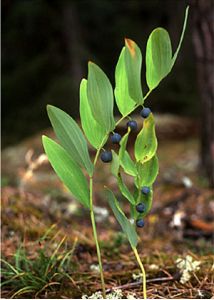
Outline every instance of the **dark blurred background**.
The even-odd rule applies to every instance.
[[[49,121],[46,114],[46,103],[53,104],[69,112],[73,117],[78,117],[78,108],[79,86],[81,78],[87,76],[87,61],[91,60],[98,64],[107,74],[114,86],[114,72],[118,57],[124,42],[124,37],[128,37],[136,41],[141,48],[144,60],[147,37],[154,28],[160,26],[165,27],[169,32],[171,37],[173,50],[177,47],[183,24],[185,8],[188,3],[183,0],[89,0],[68,0],[4,0],[2,4],[2,120],[2,146],[12,145],[40,130],[49,126]],[[199,97],[197,87],[195,58],[192,40],[191,11],[182,48],[172,72],[150,96],[149,104],[154,111],[191,116],[197,118],[199,114]],[[147,89],[144,76],[145,68],[143,64],[142,73],[144,94]]]

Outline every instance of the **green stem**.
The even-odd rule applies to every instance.
[[[116,122],[115,127],[118,125],[119,125],[120,122],[124,119],[136,109],[139,105],[136,104],[132,110],[127,113],[127,114],[123,116]]]
[[[103,297],[106,298],[105,286],[101,256],[100,249],[98,240],[97,235],[96,224],[94,215],[93,204],[93,177],[94,176],[90,177],[90,212],[91,220],[96,247],[99,265],[101,280]],[[142,271],[143,275],[143,281],[144,299],[146,299],[146,280],[145,271],[141,262],[136,248],[133,248],[136,257]],[[97,150],[93,163],[95,167],[103,145],[107,139],[109,134],[109,131],[104,137],[102,142],[100,146]],[[130,114],[137,108],[141,105],[137,104],[136,104],[132,110],[125,115],[123,116],[116,122],[115,127],[119,125],[123,119],[124,119]],[[145,95],[144,100],[148,97],[152,90],[149,90],[147,94]]]
[[[143,99],[144,99],[145,102],[146,99],[150,94],[153,90],[151,90],[153,89],[149,90]]]
[[[116,122],[115,127],[118,125],[119,125],[120,122],[124,119],[136,109],[142,104],[135,104],[134,108],[125,115],[123,116]],[[148,96],[149,96],[152,91],[153,90],[149,90],[143,99],[145,101]]]
[[[98,240],[97,235],[96,225],[94,213],[93,206],[93,177],[90,177],[90,212],[91,220],[93,231],[94,238],[96,246],[97,254],[99,265],[100,275],[101,279],[102,291],[103,297],[106,298],[105,284],[104,280],[103,269],[102,265],[100,249]]]
[[[139,265],[142,272],[143,289],[143,294],[144,300],[148,299],[147,298],[146,283],[146,275],[144,267],[141,261],[140,257],[138,253],[137,248],[133,247],[132,248],[135,255]]]

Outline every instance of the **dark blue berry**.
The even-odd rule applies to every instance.
[[[137,129],[137,122],[133,120],[131,120],[127,122],[127,127],[131,127],[129,128],[133,131],[136,131]]]
[[[143,219],[139,219],[137,220],[136,221],[136,226],[140,228],[144,227],[145,223]]]
[[[113,144],[118,144],[119,143],[121,139],[121,135],[117,133],[115,133],[111,136],[111,140]]]
[[[112,161],[112,152],[110,151],[106,151],[102,152],[100,157],[103,162],[107,163]]]
[[[140,114],[143,118],[147,118],[151,112],[150,108],[145,107],[141,110]]]
[[[136,205],[136,208],[137,212],[142,213],[145,211],[145,207],[144,203],[140,203]]]
[[[150,190],[150,188],[146,186],[144,186],[144,188],[143,186],[141,190],[142,194],[146,195],[149,194]]]

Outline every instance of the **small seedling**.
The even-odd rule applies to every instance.
[[[124,213],[120,204],[111,190],[106,188],[107,197],[114,214],[121,226],[129,241],[143,275],[143,295],[146,300],[146,277],[144,268],[137,250],[138,239],[136,227],[144,227],[144,219],[151,209],[153,193],[153,185],[158,173],[157,142],[154,117],[148,108],[144,108],[144,102],[151,93],[170,72],[175,63],[184,35],[188,13],[187,7],[181,36],[176,52],[172,54],[171,40],[167,31],[161,27],[153,30],[148,39],[146,49],[146,80],[149,91],[144,95],[141,83],[141,76],[142,56],[141,51],[137,44],[131,39],[125,39],[125,44],[119,57],[115,72],[115,87],[114,91],[108,78],[101,68],[92,62],[88,63],[88,78],[82,80],[80,86],[80,112],[82,131],[74,119],[61,110],[52,106],[48,105],[48,114],[60,145],[44,135],[43,140],[44,149],[54,170],[76,199],[90,211],[91,221],[96,247],[102,286],[103,297],[106,298],[103,270],[94,214],[93,199],[94,172],[99,155],[103,163],[112,161],[111,166],[112,174],[116,177],[119,189],[124,198],[129,201],[135,222],[131,223]],[[137,136],[134,145],[134,158],[133,160],[126,149],[129,135],[138,128],[137,122],[131,119],[130,114],[140,107],[144,121],[143,126]],[[101,152],[111,133],[127,117],[127,133],[120,139],[114,135],[112,142],[119,142],[120,147],[117,154],[114,150]],[[136,192],[132,195],[125,183],[123,177],[124,172],[132,177]],[[93,163],[90,157],[86,139],[97,150]],[[117,106],[122,116],[116,123],[113,113],[114,107],[114,95]],[[136,210],[136,206],[142,203],[145,205],[143,212],[139,215]],[[84,174],[82,169],[86,170]]]
[[[143,118],[147,118],[150,114],[151,112],[150,108],[145,107],[141,110],[140,114]]]
[[[33,295],[33,298],[39,298],[48,291],[56,291],[57,287],[61,286],[61,282],[66,279],[73,280],[68,274],[71,264],[71,260],[77,241],[76,239],[72,248],[67,252],[66,237],[63,237],[61,241],[57,243],[53,252],[50,256],[50,249],[45,245],[40,249],[34,250],[35,258],[29,258],[25,247],[22,245],[18,248],[13,257],[8,261],[1,258],[1,273],[2,277],[1,286],[12,292],[11,298],[29,298],[25,295]]]

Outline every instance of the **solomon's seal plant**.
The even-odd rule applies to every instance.
[[[45,151],[54,170],[76,199],[90,211],[91,221],[96,247],[102,286],[103,297],[105,297],[105,287],[101,257],[97,234],[93,204],[93,181],[96,164],[99,157],[105,163],[111,163],[111,172],[116,177],[119,189],[124,198],[129,201],[131,209],[131,217],[134,222],[130,222],[123,211],[122,207],[111,190],[106,187],[106,192],[109,204],[116,218],[120,224],[129,241],[141,269],[143,277],[143,288],[144,296],[146,300],[146,278],[144,269],[137,250],[138,238],[136,228],[144,228],[144,219],[152,207],[153,185],[158,173],[157,142],[154,117],[150,109],[144,106],[144,102],[150,94],[170,72],[176,60],[183,38],[186,26],[188,11],[187,7],[181,37],[177,49],[173,56],[169,34],[164,28],[158,28],[153,30],[148,39],[146,49],[146,79],[148,91],[144,97],[141,84],[141,71],[142,59],[141,50],[135,42],[129,39],[125,39],[125,45],[122,49],[115,71],[115,88],[113,93],[112,86],[108,78],[101,68],[92,62],[88,62],[88,79],[82,79],[80,86],[80,113],[82,130],[70,115],[58,108],[48,105],[47,109],[50,120],[59,142],[58,143],[43,135],[43,143]],[[143,125],[138,134],[134,146],[134,158],[133,160],[126,149],[129,135],[138,129],[138,123],[129,116],[137,107],[142,107],[140,114],[144,119]],[[125,118],[129,118],[127,125],[127,133],[122,137],[114,131],[118,124]],[[119,152],[109,151],[103,149],[109,137],[113,144],[119,144]],[[126,185],[124,178],[124,174],[131,176],[135,187],[133,195]],[[113,115],[114,97],[122,117],[116,122]],[[96,154],[92,162],[88,152],[87,140],[96,150]]]

